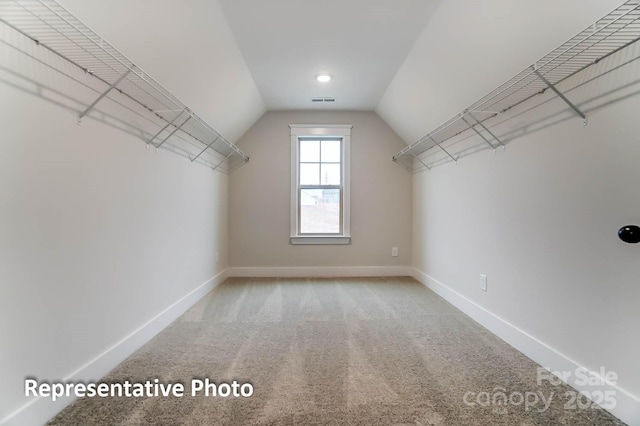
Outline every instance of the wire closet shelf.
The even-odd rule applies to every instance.
[[[486,121],[501,114],[539,94],[550,89],[564,101],[586,124],[587,116],[557,88],[558,84],[592,65],[632,44],[640,39],[640,0],[629,0],[573,37],[450,119],[394,155],[392,159],[413,173],[429,169],[437,162],[430,162],[426,157],[438,150],[444,158],[455,162],[459,159],[442,143],[465,132],[472,132],[481,138],[483,143],[494,149],[504,145],[503,141],[491,131]]]
[[[147,143],[158,148],[164,147],[187,156],[191,162],[200,162],[227,174],[250,159],[246,155],[134,63],[71,14],[54,0],[1,0],[0,5],[0,21],[32,40],[37,44],[74,65],[101,83],[101,92],[79,115],[79,121],[92,111],[105,97],[124,96],[135,103],[154,118],[155,126],[144,138]]]

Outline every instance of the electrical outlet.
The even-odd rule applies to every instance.
[[[487,275],[483,274],[480,274],[480,289],[486,292],[487,290]]]
[[[399,255],[399,251],[398,247],[392,247],[392,249],[391,253],[392,257],[398,257]]]

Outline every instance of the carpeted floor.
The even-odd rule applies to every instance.
[[[602,409],[585,408],[589,401],[571,401],[571,388],[537,380],[537,365],[411,278],[350,278],[346,279],[230,279],[206,296],[180,318],[104,378],[104,382],[141,382],[158,378],[162,382],[182,382],[186,389],[184,397],[115,398],[81,398],[49,422],[54,425],[183,425],[494,425],[598,425],[623,424]],[[250,382],[255,390],[251,397],[190,396],[190,385],[193,378],[208,378],[214,382]],[[501,404],[501,391],[507,396],[506,404]]]

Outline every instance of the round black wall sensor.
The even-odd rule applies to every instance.
[[[635,244],[640,242],[640,227],[633,225],[628,225],[623,227],[618,231],[618,235],[621,240],[627,243]]]

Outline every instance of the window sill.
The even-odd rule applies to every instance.
[[[347,236],[295,236],[290,238],[290,244],[293,245],[347,245],[351,243],[351,237]]]

